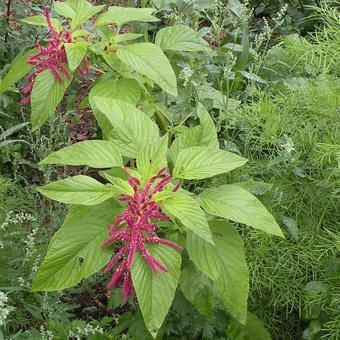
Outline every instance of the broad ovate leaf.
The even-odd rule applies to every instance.
[[[265,327],[263,323],[254,313],[248,312],[247,315],[247,321],[245,325],[240,324],[236,319],[232,320],[229,324],[227,334],[228,338],[234,339],[251,340],[255,339],[264,340],[270,340],[272,339],[269,333]]]
[[[92,205],[96,205],[118,194],[111,186],[103,184],[88,176],[80,175],[72,177],[49,183],[37,189],[40,193],[53,200],[68,204]]]
[[[20,20],[21,21],[23,22],[31,25],[44,26],[48,27],[47,21],[45,17],[45,16],[40,15],[36,15],[34,16],[29,16],[25,18]],[[52,25],[58,33],[62,31],[62,26],[58,19],[52,18],[51,17],[51,21]]]
[[[118,149],[124,156],[131,157],[137,157],[139,151],[143,149],[146,145],[157,142],[159,138],[159,131],[157,126],[146,114],[139,110],[134,106],[128,103],[122,101],[99,97],[94,97],[93,102],[95,106],[106,117],[112,128],[109,137],[112,142],[116,145]]]
[[[32,68],[32,65],[31,65],[26,62],[29,60],[30,55],[35,53],[36,52],[35,48],[27,51],[22,54],[20,54],[12,61],[6,74],[0,81],[0,94],[1,94],[6,91],[15,83],[20,79],[26,75]]]
[[[216,127],[214,122],[209,113],[201,103],[198,103],[197,112],[200,122],[201,127],[202,125],[202,132],[200,140],[200,146],[207,145],[208,145],[214,148],[219,148],[219,144],[217,136]]]
[[[97,27],[110,24],[115,24],[120,26],[128,22],[134,21],[145,22],[156,22],[160,20],[152,15],[155,10],[152,8],[131,8],[127,7],[111,6],[108,11],[101,14],[97,19],[95,25]]]
[[[71,24],[71,29],[73,30],[79,26],[87,22],[90,18],[96,14],[105,7],[104,5],[94,6],[89,2],[85,0],[67,0],[63,2],[58,1],[54,2],[54,9],[59,15],[70,18],[72,19]]]
[[[199,270],[206,275],[212,280],[216,282],[216,286],[225,307],[229,313],[243,324],[245,324],[247,316],[247,301],[249,289],[249,276],[245,256],[243,241],[237,231],[228,223],[221,221],[210,221],[210,226],[215,246],[207,242],[192,232],[188,233],[186,243],[186,247],[190,258]]]
[[[145,145],[139,152],[136,159],[137,163],[137,168],[142,177],[144,183],[148,181],[152,176],[156,175],[158,171],[162,168],[167,166],[168,137],[168,135],[166,134],[153,143]]]
[[[208,146],[215,149],[219,149],[219,145],[215,125],[210,115],[201,103],[199,103],[197,111],[200,121],[200,125],[190,128],[185,129],[183,132],[179,133],[175,140],[172,144],[170,152],[171,157],[174,162],[176,162],[176,158],[179,152],[184,149],[196,146]]]
[[[198,51],[205,51],[209,49],[209,45],[196,31],[189,27],[185,25],[176,25],[174,26],[166,27],[159,30],[156,36],[155,42],[162,50],[181,51],[193,52]]]
[[[207,189],[200,194],[199,196],[202,208],[209,214],[229,219],[236,222],[245,224],[274,235],[283,236],[282,232],[274,218],[257,198],[246,190],[236,185],[223,185],[219,187]]]
[[[40,73],[39,73],[35,79],[34,85],[31,94],[31,102],[32,114],[31,112],[32,129],[33,131],[38,129],[45,123],[48,118],[50,114],[54,113],[58,105],[63,98],[65,92],[71,81],[62,74],[62,81],[58,81],[51,71],[47,69]]]
[[[66,53],[67,55],[68,64],[72,72],[76,70],[83,60],[86,55],[88,46],[87,42],[74,42],[70,43],[66,43],[64,44]]]
[[[122,47],[117,50],[117,57],[124,63],[140,74],[144,75],[160,86],[163,90],[173,96],[177,97],[177,84],[176,77],[169,61],[159,46],[149,43],[137,43]]]
[[[129,195],[132,196],[134,195],[134,191],[132,187],[130,185],[127,180],[117,177],[115,177],[109,174],[105,171],[100,171],[102,172],[99,172],[101,176],[109,181],[113,186],[119,194]]]
[[[93,100],[96,96],[111,99],[118,99],[124,101],[133,105],[136,105],[139,100],[141,96],[141,90],[139,85],[137,81],[131,78],[127,78],[117,79],[110,74],[105,74],[98,79],[96,83],[90,91],[89,100],[92,109],[98,123],[103,132],[104,137],[108,136],[112,129],[108,119],[106,117],[99,109],[95,104],[94,100]]]
[[[122,157],[113,143],[109,141],[95,140],[90,140],[77,143],[62,149],[49,155],[38,164],[54,164],[77,165],[87,165],[94,168],[106,168],[123,166]]]
[[[212,317],[214,308],[218,303],[218,295],[214,292],[215,288],[211,280],[204,274],[196,269],[193,265],[189,264],[181,272],[179,285],[182,292],[185,297],[200,313],[209,317]]]
[[[240,104],[241,102],[238,100],[233,98],[229,98],[226,96],[220,91],[210,86],[205,86],[203,87],[202,87],[197,90],[198,96],[200,101],[204,102],[208,100],[212,102],[212,107],[218,109],[222,110],[226,110],[227,112],[231,112],[235,110]]]
[[[212,177],[216,175],[228,172],[245,164],[247,160],[237,155],[227,151],[206,147],[191,147],[180,151],[175,162],[175,167],[173,171],[173,175],[175,178],[190,179],[202,179]]]
[[[107,263],[112,255],[111,249],[101,247],[102,243],[107,239],[107,227],[112,224],[119,209],[115,208],[114,204],[111,200],[98,205],[90,207],[80,206],[72,206],[69,211],[61,228],[55,234],[51,240],[45,257],[35,277],[32,287],[32,291],[49,291],[62,290],[74,286],[84,279],[90,276],[103,268]]]
[[[184,226],[203,239],[213,244],[213,240],[210,231],[209,226],[204,213],[197,202],[194,198],[184,193],[180,192],[176,192],[171,195],[165,199],[160,200],[160,206],[168,213],[173,216],[181,222]]]
[[[181,257],[180,253],[172,248],[162,245],[150,245],[148,248],[152,256],[167,268],[169,272],[153,272],[145,259],[138,253],[136,253],[133,265],[131,271],[133,285],[136,292],[138,302],[147,328],[153,337],[156,338],[158,331],[162,324],[166,315],[168,312],[172,303],[179,280],[181,263]]]

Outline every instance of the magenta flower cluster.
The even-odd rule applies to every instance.
[[[21,104],[28,104],[30,101],[30,94],[33,87],[34,86],[35,76],[47,69],[50,70],[58,81],[62,82],[62,74],[69,80],[71,79],[71,75],[67,68],[67,55],[65,50],[64,43],[72,43],[72,38],[70,32],[62,32],[58,33],[53,26],[50,17],[49,8],[45,7],[44,12],[47,24],[50,31],[51,39],[47,41],[48,45],[45,48],[38,43],[34,46],[39,52],[31,55],[28,61],[29,64],[36,68],[28,74],[29,83],[21,89],[21,93],[28,95],[21,100]],[[87,58],[85,57],[82,62],[83,68],[80,65],[77,70],[81,76],[86,75],[89,71]]]
[[[128,182],[134,191],[134,195],[121,195],[119,200],[127,202],[128,207],[116,216],[114,225],[108,228],[109,237],[101,246],[106,247],[115,242],[119,243],[121,246],[120,250],[113,256],[104,270],[105,274],[110,271],[115,267],[111,280],[108,284],[108,288],[112,288],[122,281],[123,293],[123,304],[133,292],[133,288],[131,276],[131,268],[135,253],[138,252],[145,258],[153,272],[161,271],[166,272],[169,271],[164,265],[155,259],[147,249],[146,244],[162,244],[180,250],[181,246],[169,240],[163,239],[157,236],[156,231],[158,226],[156,221],[165,221],[169,219],[162,211],[158,204],[152,200],[153,195],[158,192],[162,191],[171,180],[171,176],[161,177],[167,173],[167,168],[161,168],[159,172],[148,181],[144,187],[140,188],[140,183],[139,179],[133,176],[126,170],[129,176]],[[176,186],[172,191],[177,191],[180,186]]]

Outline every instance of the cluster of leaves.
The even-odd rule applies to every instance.
[[[185,59],[195,52],[198,56],[210,53],[208,44],[192,29],[181,24],[165,27],[157,32],[154,44],[147,41],[147,36],[133,32],[122,33],[124,25],[129,21],[146,22],[158,22],[152,14],[154,9],[140,9],[113,6],[95,18],[94,30],[86,30],[86,24],[92,16],[103,10],[103,6],[94,6],[84,0],[56,2],[54,8],[58,14],[69,19],[71,32],[62,33],[62,25],[58,20],[40,16],[27,17],[24,22],[35,25],[48,25],[53,40],[45,50],[40,44],[39,65],[30,61],[36,58],[34,49],[25,52],[12,66],[1,82],[1,91],[5,91],[35,66],[30,99],[32,111],[31,118],[33,132],[41,127],[60,103],[79,66],[86,58],[95,66],[94,72],[103,73],[93,84],[88,98],[88,102],[102,131],[104,140],[91,140],[77,143],[49,155],[39,164],[58,164],[109,169],[98,173],[110,183],[104,184],[90,176],[78,175],[47,184],[38,190],[48,198],[72,205],[63,225],[53,237],[48,248],[46,257],[37,273],[32,287],[33,291],[53,291],[71,287],[103,268],[117,250],[117,258],[124,256],[124,248],[130,249],[124,274],[124,287],[131,279],[136,296],[148,331],[155,338],[173,301],[178,282],[185,297],[203,314],[212,316],[215,306],[222,304],[227,312],[242,324],[247,323],[248,272],[243,249],[243,242],[235,228],[225,220],[242,223],[275,235],[284,236],[274,219],[257,198],[238,185],[228,184],[208,188],[197,196],[179,187],[188,180],[197,181],[228,172],[245,164],[246,160],[238,155],[220,149],[214,124],[209,114],[198,100],[192,114],[199,118],[200,125],[185,128],[182,121],[179,133],[173,119],[167,124],[166,106],[160,101],[165,93],[173,98],[178,95],[176,76],[165,53]],[[114,228],[118,228],[124,219],[134,236],[122,238],[122,250],[118,251],[116,242],[113,249],[100,247],[108,234],[106,228],[115,220]],[[150,224],[156,215],[139,216],[145,212],[138,205],[139,185],[146,185],[142,195],[147,195],[151,205],[167,215],[168,223]],[[140,239],[155,229],[167,238],[175,238],[185,249],[182,254],[162,244],[171,244],[152,234],[147,249]],[[64,59],[54,66],[50,64],[51,52],[67,57],[67,66]],[[136,203],[129,203],[130,215],[122,219],[125,199]],[[128,164],[133,175],[128,178],[119,170]],[[165,170],[169,169],[166,179],[157,179]],[[58,35],[70,37],[60,45]],[[202,289],[207,293],[206,302],[200,299]],[[147,42],[130,42],[145,37]],[[192,282],[197,282],[197,289],[192,290]],[[119,265],[115,271],[120,274],[122,270]],[[144,225],[137,224],[143,216]],[[160,129],[152,119],[154,115]],[[157,266],[164,271],[157,271]]]

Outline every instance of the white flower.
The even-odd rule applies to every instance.
[[[290,138],[286,135],[284,135],[285,140],[284,143],[281,144],[281,148],[283,149],[283,153],[288,156],[290,156],[291,155],[294,150],[295,152],[294,144],[291,138]]]

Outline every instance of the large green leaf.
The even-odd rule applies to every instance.
[[[38,188],[38,191],[49,198],[55,200],[68,204],[92,205],[96,205],[118,194],[111,186],[103,184],[90,177],[82,175],[78,175],[50,183]]]
[[[38,74],[35,80],[33,88],[31,94],[31,102],[32,112],[31,116],[32,124],[32,131],[36,130],[42,126],[46,121],[48,119],[49,115],[55,112],[56,108],[61,101],[63,97],[65,92],[71,81],[67,79],[63,74],[62,77],[63,81],[58,81],[50,70],[47,69],[42,72]]]
[[[113,6],[109,7],[107,12],[101,14],[97,19],[95,25],[97,27],[110,24],[115,24],[119,26],[123,25],[125,23],[133,21],[146,22],[156,22],[160,20],[156,18],[152,14],[156,10],[152,8],[133,8],[125,7]]]
[[[167,166],[167,162],[168,140],[168,136],[167,134],[161,138],[153,143],[145,146],[139,152],[136,159],[137,163],[137,168],[142,177],[144,183],[158,172],[162,168]]]
[[[33,49],[27,51],[21,55],[18,55],[12,62],[9,67],[9,69],[7,73],[1,81],[0,84],[0,94],[1,94],[6,91],[16,82],[23,77],[32,69],[32,65],[28,64],[27,62],[29,59],[30,55],[36,52],[36,51],[37,50]]]
[[[87,165],[94,168],[108,168],[112,167],[123,166],[122,157],[113,143],[109,141],[95,140],[90,140],[77,143],[62,149],[49,155],[38,164],[54,164],[77,165]]]
[[[219,148],[219,144],[215,124],[209,113],[201,103],[198,103],[197,112],[198,116],[200,120],[200,125],[202,126],[203,130],[201,136],[200,142],[200,146],[203,145],[207,145],[211,146],[215,148]]]
[[[210,86],[205,86],[201,88],[200,87],[197,91],[198,95],[200,101],[204,102],[208,100],[212,102],[212,107],[215,108],[222,110],[227,109],[227,112],[231,112],[235,111],[238,106],[242,103],[238,100],[233,98],[229,98],[226,96],[220,91]]]
[[[122,47],[117,50],[117,56],[121,61],[129,66],[137,72],[148,77],[162,88],[166,92],[173,96],[177,96],[177,81],[173,70],[169,61],[159,46],[149,43],[137,43]]]
[[[175,162],[177,156],[180,151],[186,148],[197,146],[208,146],[213,148],[218,149],[219,147],[215,125],[210,115],[204,107],[199,102],[197,113],[199,117],[200,121],[200,125],[192,128],[187,128],[177,136],[171,147],[170,154],[173,161]]]
[[[242,325],[236,320],[231,320],[228,326],[227,335],[228,339],[233,339],[252,340],[256,339],[263,340],[272,340],[270,335],[264,326],[263,322],[254,314],[248,311],[247,316],[247,320],[246,325]]]
[[[93,100],[94,104],[105,116],[111,125],[113,130],[110,135],[110,140],[115,143],[118,149],[124,156],[131,157],[137,157],[139,151],[147,145],[158,141],[159,137],[159,131],[157,125],[145,114],[130,104],[120,100],[116,100],[99,97],[94,97]]]
[[[99,12],[99,11],[105,7],[104,5],[94,6],[89,2],[85,0],[67,0],[63,2],[58,1],[54,2],[54,9],[59,15],[70,18],[72,19],[71,24],[71,29],[73,30],[80,25],[86,22],[93,16]]]
[[[181,263],[181,255],[175,250],[169,247],[161,245],[151,245],[148,247],[153,257],[164,265],[168,270],[168,272],[159,271],[154,273],[145,259],[138,253],[135,255],[135,259],[131,270],[132,278],[138,301],[147,328],[153,337],[155,338],[172,303],[179,280]]]
[[[181,192],[176,192],[160,202],[161,207],[165,209],[165,211],[169,213],[179,220],[184,226],[203,239],[213,244],[213,242],[208,223],[205,216],[204,212],[194,198]]]
[[[72,72],[75,71],[83,60],[86,54],[88,45],[87,42],[75,42],[71,43],[66,43],[64,44],[66,53],[67,55],[68,64]]]
[[[109,174],[105,171],[101,171],[99,172],[102,177],[108,180],[112,184],[119,194],[129,195],[132,196],[134,195],[134,191],[133,189],[128,182],[128,181],[118,177],[115,177]]]
[[[52,291],[65,289],[74,286],[82,280],[99,271],[109,260],[112,255],[112,250],[106,248],[102,248],[101,245],[107,238],[107,227],[113,223],[115,215],[120,211],[116,208],[111,200],[92,207],[78,206],[72,206],[69,211],[61,228],[55,234],[51,240],[47,252],[47,254],[38,271],[32,286],[32,291]]]
[[[140,100],[141,94],[141,90],[139,85],[137,81],[133,79],[129,78],[117,79],[110,74],[104,74],[96,83],[90,92],[89,99],[91,107],[98,123],[103,132],[104,137],[108,136],[112,129],[111,125],[105,115],[97,108],[93,99],[97,96],[106,98],[111,99],[118,99],[134,105]]]
[[[223,185],[219,187],[207,189],[200,194],[199,196],[202,208],[210,214],[232,220],[236,222],[243,223],[258,229],[274,235],[283,236],[282,232],[280,228],[273,217],[258,199],[246,190],[236,185]]]
[[[189,27],[185,25],[176,25],[174,26],[166,27],[159,30],[156,36],[155,42],[162,50],[183,51],[193,52],[196,51],[205,51],[209,49],[209,45],[204,39],[200,37],[199,33]]]
[[[201,272],[207,275],[211,279],[215,281],[219,293],[226,308],[231,315],[244,324],[247,316],[247,302],[249,287],[249,277],[247,265],[245,259],[243,241],[236,230],[232,226],[225,222],[217,221],[211,221],[210,226],[215,246],[205,241],[193,233],[188,233],[187,238],[186,245],[190,258]]]
[[[173,173],[173,177],[187,179],[202,179],[211,177],[220,174],[228,172],[236,168],[241,166],[247,162],[247,160],[237,155],[227,151],[214,149],[207,147],[191,147],[180,151],[177,157]]]
[[[217,305],[218,301],[217,295],[214,292],[215,287],[207,276],[200,272],[196,270],[193,265],[188,265],[183,269],[181,273],[179,285],[183,294],[201,314],[211,317],[213,314],[214,307]]]
[[[21,21],[28,24],[32,25],[45,26],[47,27],[48,25],[45,16],[40,15],[37,15],[33,16],[29,16],[25,18],[20,20]],[[62,31],[62,27],[60,21],[54,18],[51,18],[51,21],[53,26],[58,33]]]

